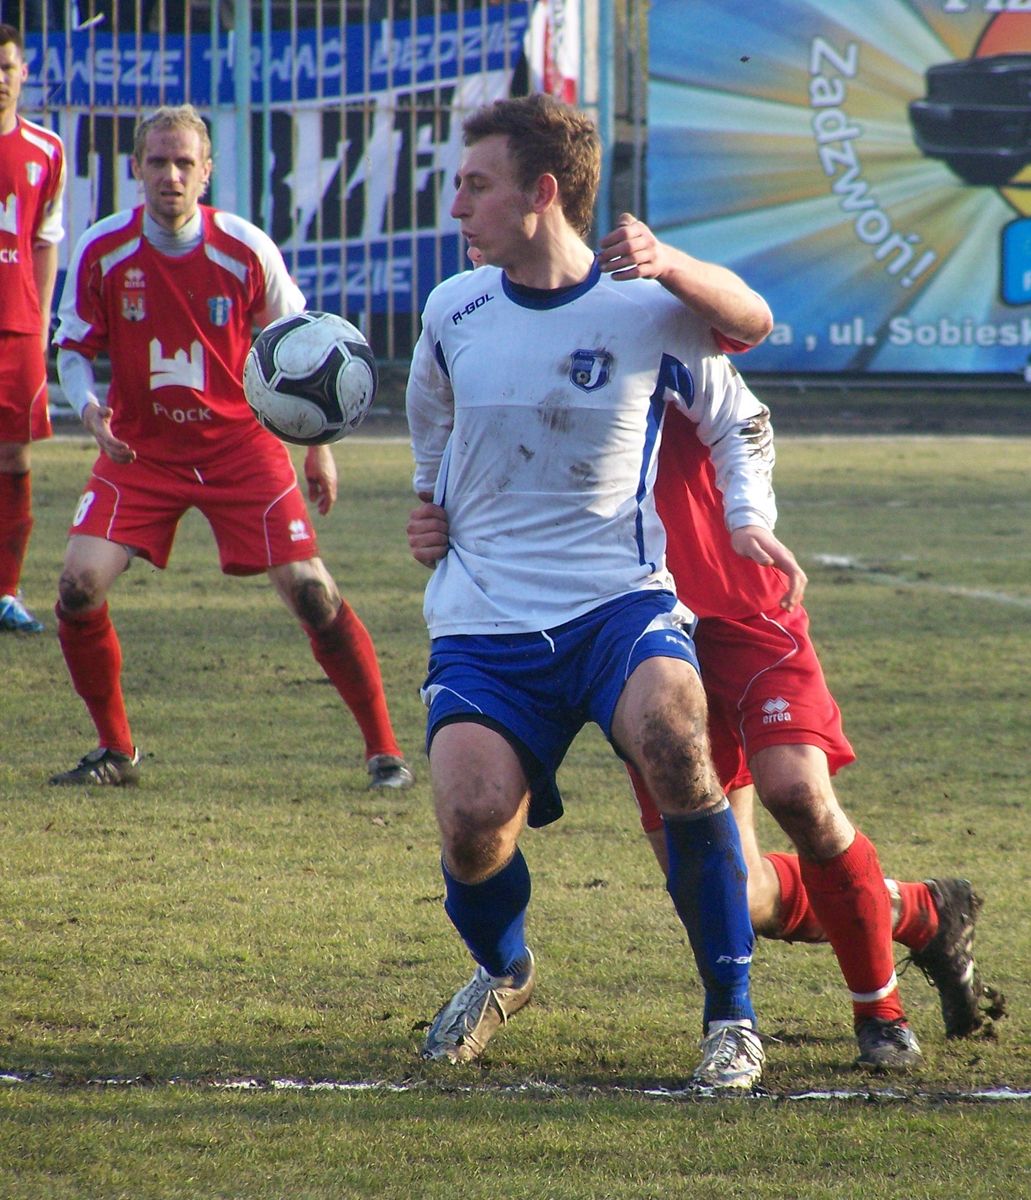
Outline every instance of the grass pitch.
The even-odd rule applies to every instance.
[[[423,1023],[470,970],[443,912],[418,695],[427,648],[420,610],[424,571],[408,558],[403,529],[410,503],[408,447],[359,436],[337,446],[342,502],[318,527],[324,559],[376,638],[396,726],[420,779],[408,794],[369,794],[358,733],[265,580],[221,578],[207,525],[191,513],[165,574],[138,562],[116,586],[111,607],[125,649],[125,691],[146,766],[136,791],[50,789],[45,780],[93,745],[92,728],[67,679],[50,614],[68,521],[94,454],[85,442],[62,438],[34,448],[35,529],[23,590],[48,627],[40,639],[0,638],[4,748],[0,769],[5,884],[0,891],[0,1070],[0,1197],[97,1197],[609,1197],[994,1197],[1029,1190],[1025,1100],[971,1098],[1031,1091],[1026,748],[1031,666],[1031,505],[1024,438],[781,439],[777,472],[781,533],[807,569],[813,631],[860,760],[837,781],[845,807],[878,845],[885,871],[903,878],[966,873],[987,896],[976,944],[986,976],[1010,1001],[995,1038],[945,1042],[934,993],[914,970],[902,975],[904,998],[926,1054],[922,1069],[906,1081],[869,1081],[855,1076],[847,1000],[829,949],[760,942],[753,979],[769,1057],[769,1100],[687,1102],[673,1095],[696,1060],[700,995],[685,939],[642,839],[621,769],[595,730],[584,731],[562,771],[567,817],[523,841],[535,881],[529,928],[542,973],[534,1004],[495,1039],[481,1067],[452,1072],[417,1064]],[[380,1085],[365,1091],[313,1087],[315,1081]],[[764,820],[766,847],[785,848],[783,836]]]

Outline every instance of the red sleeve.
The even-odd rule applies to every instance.
[[[719,330],[712,328],[712,333],[717,345],[721,352],[726,353],[737,353],[744,352],[752,348],[752,343],[737,340],[722,334]]]

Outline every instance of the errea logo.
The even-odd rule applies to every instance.
[[[779,696],[775,698],[767,699],[762,706],[764,725],[790,722],[792,719],[789,702]]]
[[[300,519],[294,519],[289,524],[289,536],[291,541],[295,542],[309,540],[311,535],[304,521]]]
[[[489,294],[483,294],[467,304],[462,309],[452,313],[451,317],[453,324],[460,324],[466,317],[471,316],[474,312],[482,307],[494,297]]]

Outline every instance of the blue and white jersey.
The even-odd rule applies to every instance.
[[[432,573],[423,608],[431,635],[535,632],[554,628],[628,592],[673,587],[665,566],[665,534],[651,496],[664,407],[675,402],[698,426],[699,437],[710,447],[730,529],[753,523],[772,529],[776,516],[771,483],[773,452],[767,411],[717,349],[710,328],[653,280],[615,282],[595,265],[582,285],[550,293],[518,288],[498,268],[484,267],[449,278],[430,293],[411,367],[406,402],[416,466],[415,490],[433,495],[449,516],[450,551]]]

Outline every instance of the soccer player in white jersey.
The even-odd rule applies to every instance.
[[[253,328],[303,308],[304,301],[272,240],[246,220],[199,203],[213,168],[207,127],[191,105],[160,109],[137,126],[132,168],[143,189],[144,205],[106,217],[86,231],[75,249],[60,307],[58,366],[63,387],[100,450],[69,532],[56,609],[61,646],[74,685],[95,723],[99,743],[77,766],[50,779],[56,785],[125,785],[138,781],[140,756],[131,732],[121,687],[121,646],[108,612],[107,591],[138,554],[159,568],[166,566],[179,520],[190,506],[201,510],[213,528],[224,574],[265,573],[310,638],[313,654],[355,717],[364,738],[370,787],[406,788],[413,781],[392,729],[375,650],[368,631],[340,593],[318,554],[315,535],[286,447],[257,424],[246,403],[240,379]],[[337,497],[337,472],[328,446],[309,448],[304,467],[310,497],[324,515]],[[101,349],[111,357],[112,380],[105,404],[97,397],[91,363]]]
[[[808,616],[802,602],[786,613],[779,604],[789,581],[779,572],[733,553],[708,452],[691,421],[675,410],[666,413],[655,488],[656,506],[667,533],[667,558],[679,597],[699,618],[694,638],[709,710],[709,735],[714,764],[738,825],[748,872],[749,912],[755,934],[788,941],[831,942],[852,991],[862,1067],[881,1071],[909,1069],[919,1057],[894,986],[881,986],[895,975],[890,939],[908,947],[911,959],[938,990],[947,1037],[967,1037],[985,1028],[985,1019],[1005,1015],[1005,997],[983,982],[973,955],[974,930],[981,901],[967,879],[940,878],[923,881],[882,880],[876,854],[841,813],[829,777],[855,758],[808,632]],[[599,265],[617,279],[654,278],[711,325],[718,344],[727,352],[743,351],[762,340],[773,324],[766,302],[726,268],[699,260],[658,240],[646,224],[626,213],[599,244]],[[756,757],[774,813],[789,799],[804,797],[799,838],[809,855],[761,852],[755,826],[751,758]],[[660,865],[666,869],[667,855],[662,819],[638,773],[629,767],[643,826]],[[417,540],[429,531],[443,552],[448,544],[438,516],[426,530],[413,520],[408,533]],[[814,907],[805,882],[815,878],[818,898]],[[872,871],[857,871],[855,861],[860,854]],[[479,252],[469,248],[470,262],[480,264]],[[890,914],[882,905],[885,891],[890,895]],[[833,813],[830,822],[812,815]]]
[[[665,403],[683,408],[717,461],[736,553],[783,567],[791,580],[784,603],[797,603],[805,577],[774,535],[768,414],[719,352],[709,326],[654,280],[611,282],[584,241],[597,188],[601,149],[588,119],[548,97],[534,96],[487,105],[468,119],[452,214],[487,265],[442,283],[429,297],[409,379],[407,405],[416,463],[414,524],[429,531],[425,551],[410,537],[415,558],[435,567],[424,600],[432,647],[423,695],[429,709],[427,737],[446,891],[445,908],[477,964],[473,978],[437,1012],[422,1051],[425,1058],[474,1061],[497,1028],[530,999],[536,974],[524,927],[531,880],[517,841],[524,824],[543,825],[562,813],[555,773],[576,733],[590,719],[645,779],[666,820],[670,896],[687,931],[705,990],[702,1059],[690,1083],[718,1090],[747,1090],[761,1078],[763,1055],[749,989],[752,938],[739,836],[711,764],[705,730],[705,705],[690,633],[693,617],[676,599],[664,562],[664,536],[651,493]],[[433,540],[433,521],[448,532],[447,554]]]
[[[11,24],[0,24],[0,631],[32,634],[42,632],[43,623],[24,607],[18,587],[32,527],[30,442],[50,438],[45,354],[49,338],[51,307],[57,269],[57,246],[64,236],[62,209],[65,172],[63,143],[55,133],[19,115],[18,104],[28,73],[21,34]]]

